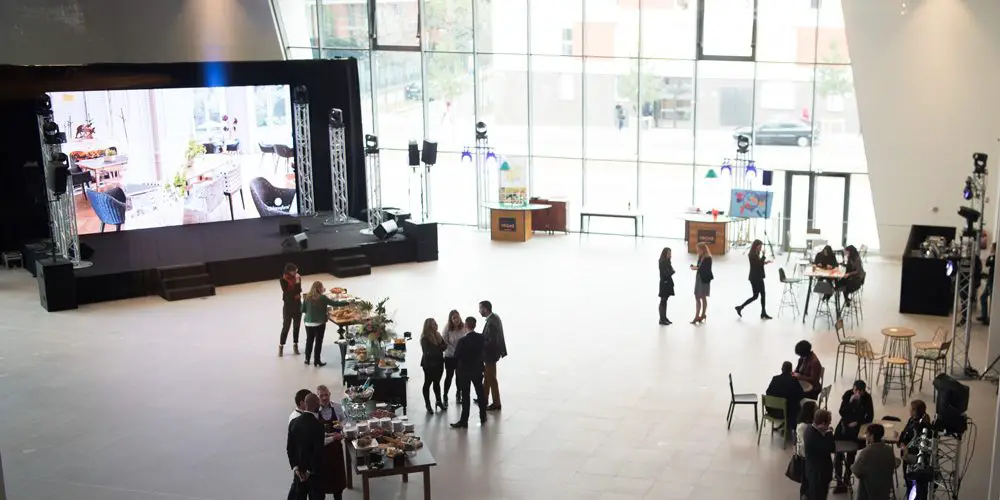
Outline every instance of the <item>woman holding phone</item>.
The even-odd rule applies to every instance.
[[[696,275],[694,292],[696,303],[696,315],[690,324],[698,324],[704,322],[707,317],[707,299],[710,294],[710,284],[714,277],[712,270],[712,257],[707,244],[703,242],[697,244],[698,259],[696,264],[691,266],[691,270],[696,271]]]

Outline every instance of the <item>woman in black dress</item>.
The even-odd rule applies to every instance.
[[[669,297],[674,295],[674,284],[672,276],[675,272],[672,266],[671,259],[672,252],[670,248],[663,248],[658,262],[659,272],[659,325],[670,325],[672,322],[666,317],[667,301]]]
[[[739,316],[742,317],[742,310],[748,305],[760,297],[761,309],[761,319],[773,319],[766,313],[766,295],[764,279],[765,275],[764,266],[771,262],[764,259],[762,252],[762,241],[758,239],[753,242],[748,255],[750,268],[749,277],[753,295],[743,303],[735,308]]]

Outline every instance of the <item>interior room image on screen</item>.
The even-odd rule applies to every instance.
[[[144,89],[50,93],[55,121],[68,136],[62,150],[69,158],[79,234],[85,234],[297,214],[294,150],[289,86],[245,86],[161,89]]]

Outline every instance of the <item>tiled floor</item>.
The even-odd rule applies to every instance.
[[[750,410],[738,409],[732,430],[726,431],[727,373],[733,372],[738,391],[760,392],[800,338],[812,340],[826,365],[833,365],[834,335],[783,317],[764,324],[752,314],[739,321],[731,307],[749,293],[743,254],[717,258],[708,324],[697,328],[686,324],[693,312],[688,255],[676,252],[678,296],[671,300],[670,315],[677,324],[662,329],[655,322],[656,258],[663,243],[681,249],[681,242],[600,236],[539,236],[525,244],[492,244],[486,234],[463,228],[442,227],[440,262],[377,268],[373,276],[344,280],[315,276],[369,298],[388,296],[399,326],[416,332],[428,314],[442,321],[450,308],[471,315],[479,298],[492,299],[505,324],[510,355],[499,367],[505,409],[485,426],[457,432],[447,428],[458,411],[428,417],[419,408],[421,375],[413,362],[411,418],[441,465],[432,472],[434,499],[714,499],[797,500],[796,487],[782,476],[789,452],[765,437],[757,447]],[[9,498],[16,500],[282,499],[289,479],[284,452],[286,420],[296,388],[341,384],[335,359],[323,370],[303,366],[299,357],[274,357],[279,318],[278,286],[272,282],[222,288],[214,298],[171,303],[155,297],[87,306],[77,311],[48,314],[39,307],[36,286],[25,272],[0,272],[0,416],[0,444]],[[908,324],[927,337],[943,319],[897,315],[899,263],[869,261],[864,327],[855,331],[881,345],[880,328]],[[996,401],[994,386],[973,381],[970,414],[981,428],[961,499],[985,499]],[[373,499],[420,499],[422,482],[418,477],[405,486],[395,479],[374,480]],[[876,397],[876,414],[904,415],[898,396],[884,409]],[[780,296],[775,269],[767,277],[773,312]],[[977,329],[974,354],[982,357],[985,330]],[[836,381],[835,394],[846,390],[852,377]]]

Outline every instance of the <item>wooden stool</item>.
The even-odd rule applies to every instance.
[[[908,371],[910,363],[907,359],[896,357],[890,357],[885,360],[885,378],[883,383],[882,402],[886,403],[889,393],[893,389],[900,389],[903,403],[905,404],[907,397],[907,387]]]

